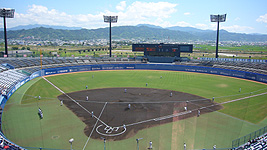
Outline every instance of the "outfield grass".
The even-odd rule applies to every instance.
[[[140,143],[140,149],[147,149],[149,140],[153,141],[154,150],[161,149],[182,149],[185,141],[190,149],[210,148],[215,144],[219,147],[231,147],[231,141],[241,136],[245,135],[266,125],[267,103],[266,99],[267,95],[261,96],[231,103],[225,104],[223,110],[203,115],[176,122],[170,123],[139,131],[134,137],[125,140],[113,142],[107,140],[106,147],[113,150],[136,149],[136,138],[144,138]],[[82,149],[87,139],[83,132],[85,124],[69,110],[64,106],[60,106],[60,102],[56,97],[61,93],[41,78],[39,78],[25,84],[10,98],[5,107],[2,119],[2,128],[7,138],[22,146],[31,147],[65,148],[69,148],[68,140],[72,138],[76,139],[73,145],[74,149]],[[216,97],[215,102],[223,102],[250,95],[249,92],[265,89],[252,94],[267,92],[266,85],[245,80],[213,75],[195,73],[168,71],[142,71],[138,70],[132,71],[127,71],[97,71],[68,74],[47,77],[46,78],[66,93],[75,91],[84,90],[87,84],[88,89],[115,87],[145,87],[148,82],[148,88],[166,89],[184,92],[193,94],[208,98]],[[103,141],[90,139],[86,149],[103,149]],[[38,107],[41,107],[44,113],[44,119],[39,120],[37,113]],[[102,115],[107,115],[111,112],[106,112]],[[243,89],[239,93],[239,87]],[[40,94],[41,100],[37,98]]]

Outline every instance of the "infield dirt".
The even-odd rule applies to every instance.
[[[57,97],[59,100],[63,100],[64,105],[67,107],[87,125],[84,131],[85,135],[88,136],[92,133],[91,137],[95,139],[99,139],[103,137],[109,140],[122,140],[134,136],[138,131],[143,129],[192,117],[197,117],[199,109],[200,111],[200,115],[218,110],[223,108],[222,106],[215,103],[210,100],[196,95],[175,91],[147,88],[133,88],[125,87],[123,88],[114,88],[94,89],[74,92],[72,93],[67,93],[67,96],[63,94]],[[93,110],[94,118],[91,114]],[[73,100],[68,97],[69,95]],[[130,103],[130,109],[128,107]],[[80,107],[77,103],[81,105]],[[187,112],[185,109],[186,106]]]

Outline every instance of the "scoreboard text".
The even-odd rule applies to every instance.
[[[160,43],[162,44],[133,44],[132,47],[132,51],[143,51],[145,56],[153,56],[176,57],[180,57],[180,53],[183,52],[188,53],[192,53],[193,49],[193,45],[191,44],[166,44]]]

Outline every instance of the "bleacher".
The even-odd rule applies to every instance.
[[[229,69],[234,70],[244,71],[256,73],[263,74],[267,74],[267,63],[265,62],[255,62],[237,61],[225,61],[207,60],[201,60],[195,59],[197,60],[192,60],[189,62],[184,63],[182,62],[183,65],[188,65],[188,64],[196,66],[212,67],[215,68]],[[179,64],[181,62],[179,62],[175,64]]]
[[[137,60],[128,58],[103,58],[83,57],[60,57],[56,58],[48,57],[43,57],[42,60],[42,67],[45,68],[51,68],[65,66],[72,66],[83,65],[94,64],[113,63],[126,63],[124,62],[131,63],[141,63],[141,60]],[[39,67],[40,69],[41,63],[40,58],[38,57],[36,58],[0,58],[0,64],[3,63],[7,63],[11,65],[15,68],[29,70],[29,72],[33,72],[28,68],[34,68]]]
[[[24,74],[17,71],[18,70],[9,69],[9,70],[1,72],[0,75],[0,89],[1,93],[5,95],[8,91],[10,91],[13,86],[14,86],[20,81],[26,78],[28,76]]]
[[[20,81],[35,72],[41,70],[41,62],[40,58],[0,58],[0,64],[8,64],[15,68],[15,71],[14,69],[6,68],[5,66],[1,65],[0,66],[0,90],[2,94],[6,94],[9,91]],[[92,64],[99,64],[118,63],[138,63],[142,62],[139,60],[124,58],[101,58],[79,57],[61,57],[57,58],[43,57],[42,60],[42,68],[44,69],[48,68],[52,68],[68,66],[87,65]]]
[[[263,135],[255,139],[251,140],[248,141],[248,142],[241,146],[235,149],[236,150],[267,150],[267,134],[266,134],[264,135]]]
[[[149,62],[158,63],[171,63],[175,61],[176,57],[166,57],[152,56],[147,56],[147,58]]]

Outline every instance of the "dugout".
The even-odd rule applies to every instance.
[[[188,59],[186,58],[180,57],[181,53],[181,52],[188,53],[192,53],[193,51],[193,45],[191,44],[167,44],[162,43],[158,44],[132,44],[132,51],[135,52],[144,52],[144,58],[148,60],[146,61],[152,62],[167,63],[171,63],[177,61],[183,61]]]

